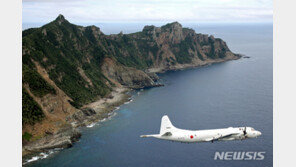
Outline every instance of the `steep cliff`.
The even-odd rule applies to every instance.
[[[130,34],[105,35],[98,27],[92,26],[83,27],[69,23],[61,14],[55,20],[39,28],[34,28],[23,31],[23,44],[22,48],[23,72],[23,131],[24,143],[44,137],[53,134],[58,134],[63,129],[69,129],[68,125],[78,120],[74,119],[90,116],[84,113],[81,107],[92,102],[105,98],[109,98],[116,88],[134,88],[134,89],[157,86],[156,81],[158,77],[153,73],[169,70],[192,67],[241,58],[240,55],[231,52],[224,41],[218,38],[202,34],[197,34],[194,30],[187,28],[183,28],[177,21],[160,27],[150,26],[145,26],[142,31]]]

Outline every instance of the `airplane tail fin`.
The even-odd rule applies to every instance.
[[[161,122],[160,133],[162,135],[166,133],[171,131],[171,130],[175,128],[172,124],[168,116],[166,115],[165,114],[162,118]]]

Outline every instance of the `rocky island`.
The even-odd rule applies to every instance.
[[[111,111],[129,99],[128,90],[162,86],[157,82],[158,78],[156,73],[192,67],[196,67],[231,60],[239,59],[241,55],[232,53],[223,40],[212,36],[196,33],[193,29],[185,28],[177,22],[170,23],[160,27],[150,26],[145,26],[141,32],[126,34],[120,34],[105,35],[97,26],[89,26],[85,27],[71,24],[60,14],[55,20],[39,28],[33,28],[23,31],[22,48],[22,112],[23,156],[45,151],[50,149],[71,147],[73,142],[77,141],[81,135],[76,128],[80,126],[85,126],[109,116]]]

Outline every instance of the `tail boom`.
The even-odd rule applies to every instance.
[[[150,135],[142,135],[139,137],[144,138],[153,137],[157,138],[161,136],[158,134],[152,134]]]

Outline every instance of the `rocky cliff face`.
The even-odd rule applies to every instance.
[[[240,58],[240,55],[231,52],[224,41],[218,38],[202,34],[196,34],[194,30],[186,28],[182,28],[182,25],[177,22],[171,23],[161,27],[149,26],[145,26],[141,32],[123,35],[123,34],[107,36],[106,37],[113,46],[110,47],[110,50],[116,58],[118,62],[127,66],[131,66],[140,69],[146,69],[146,71],[152,71],[156,72],[202,65],[234,59]],[[114,46],[118,46],[115,49]]]
[[[138,70],[132,67],[128,67],[118,64],[113,60],[109,58],[105,58],[103,61],[101,68],[104,75],[110,80],[111,80],[118,85],[121,85],[136,89],[148,87],[152,87],[156,85],[153,80],[148,74],[141,70]]]
[[[25,143],[28,141],[37,140],[49,134],[58,134],[59,130],[73,122],[78,120],[81,122],[83,118],[96,113],[90,113],[86,114],[80,109],[84,105],[103,98],[108,98],[114,89],[119,88],[134,88],[134,89],[157,86],[156,82],[158,78],[154,72],[193,67],[240,58],[240,55],[231,52],[224,41],[218,38],[202,34],[198,34],[193,30],[188,28],[184,28],[177,21],[160,27],[150,26],[145,26],[142,31],[130,34],[105,35],[98,27],[92,26],[84,27],[75,25],[70,23],[61,15],[53,21],[39,28],[30,29],[23,31],[23,44],[22,49],[23,71],[23,91],[26,96],[23,96],[23,131]]]

